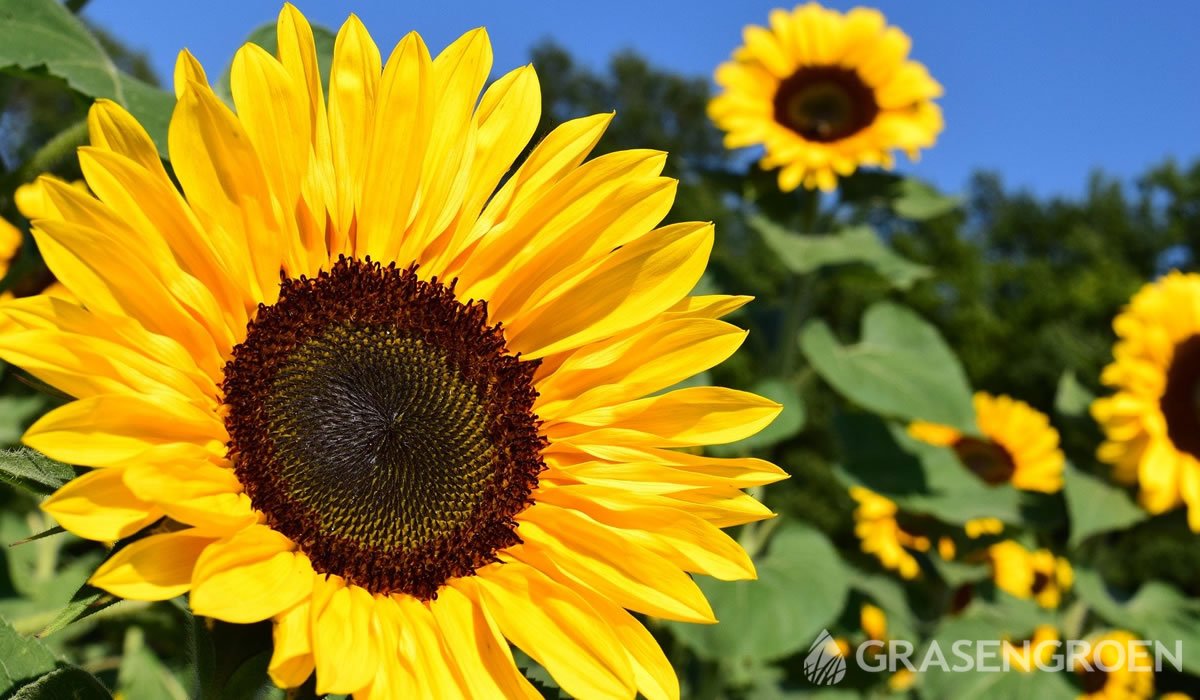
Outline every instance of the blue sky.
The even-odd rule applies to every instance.
[[[938,145],[914,165],[900,159],[902,169],[928,179],[947,191],[960,191],[972,171],[979,168],[997,169],[1010,185],[1028,187],[1041,194],[1081,193],[1088,173],[1095,167],[1129,178],[1171,154],[1185,163],[1200,155],[1200,51],[1196,48],[1194,27],[1200,26],[1200,3],[1182,0],[1143,3],[1078,0],[983,2],[955,0],[883,0],[874,4],[913,38],[913,57],[925,63],[947,90],[942,102],[948,125]],[[739,42],[743,25],[765,22],[769,10],[782,4],[755,0],[611,0],[605,2],[506,0],[362,0],[355,2],[300,0],[296,4],[314,22],[337,28],[351,10],[360,15],[385,53],[405,32],[416,28],[436,50],[472,26],[487,26],[495,48],[497,73],[527,62],[529,46],[548,36],[563,44],[582,62],[600,68],[617,49],[633,48],[657,65],[693,75],[707,75]],[[85,14],[148,53],[161,76],[169,76],[177,50],[186,45],[216,76],[251,29],[275,17],[282,3],[272,0],[169,2],[158,0],[92,0]],[[829,6],[845,10],[861,2],[828,2]]]

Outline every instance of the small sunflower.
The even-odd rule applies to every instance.
[[[1060,448],[1060,434],[1051,426],[1047,416],[1019,400],[977,392],[973,398],[977,425],[984,439],[965,435],[952,427],[922,422],[910,424],[909,432],[912,436],[927,443],[952,448],[965,468],[990,485],[1010,483],[1017,489],[1053,493],[1062,489],[1065,458]]]
[[[914,579],[920,574],[920,565],[910,551],[925,552],[930,550],[931,542],[927,537],[906,532],[897,521],[898,507],[893,501],[864,487],[855,486],[850,488],[850,495],[859,504],[854,512],[855,532],[860,541],[863,552],[874,555],[887,569],[897,571],[904,579]]]
[[[885,642],[889,641],[887,616],[883,610],[872,604],[864,603],[860,611],[860,624],[867,640]],[[888,685],[894,691],[901,691],[909,689],[915,684],[916,678],[914,672],[905,667],[899,667],[888,679]],[[883,652],[876,645],[866,649],[866,655],[875,656]]]
[[[655,229],[672,205],[676,183],[660,176],[666,154],[642,149],[587,159],[612,115],[579,118],[554,129],[513,169],[540,120],[539,84],[528,65],[503,76],[480,94],[491,70],[492,50],[484,30],[471,31],[433,57],[415,32],[401,40],[386,63],[358,18],[350,17],[337,35],[328,86],[322,86],[312,31],[300,12],[286,5],[278,20],[278,56],[248,44],[237,53],[230,76],[236,115],[212,92],[201,66],[185,51],[176,64],[169,175],[144,129],[117,104],[100,100],[89,113],[91,145],[78,153],[91,192],[44,180],[51,211],[34,222],[34,235],[49,266],[81,304],[42,296],[10,301],[0,309],[22,331],[0,338],[0,355],[78,399],[42,417],[23,437],[28,445],[64,462],[94,468],[51,495],[43,507],[70,531],[100,542],[140,536],[107,559],[90,582],[124,599],[163,600],[187,593],[194,613],[235,623],[275,621],[270,676],[282,687],[300,686],[315,670],[317,692],[376,698],[540,697],[513,664],[510,641],[543,665],[566,692],[579,697],[678,698],[675,674],[654,638],[628,611],[709,624],[714,614],[689,573],[744,580],[756,575],[749,557],[721,528],[772,516],[742,490],[784,478],[778,467],[757,459],[718,459],[679,449],[744,439],[774,420],[780,405],[746,392],[707,387],[661,391],[733,354],[746,333],[717,319],[748,299],[689,295],[707,263],[713,226],[690,222]]]
[[[750,25],[744,29],[744,44],[715,73],[715,81],[725,91],[710,102],[709,115],[725,133],[726,148],[764,146],[763,168],[779,168],[779,187],[786,192],[801,186],[832,191],[838,176],[847,176],[863,165],[890,168],[894,165],[893,149],[902,149],[915,161],[920,149],[932,146],[943,127],[941,109],[932,101],[943,93],[922,64],[907,59],[911,41],[900,29],[888,26],[880,11],[857,7],[844,15],[811,2],[791,10],[775,9],[769,16],[770,28]]]
[[[1010,668],[1027,673],[1037,670],[1041,667],[1049,667],[1058,649],[1059,634],[1056,628],[1052,625],[1039,625],[1030,638],[1018,641],[1003,640],[1003,652],[1006,662]]]
[[[1186,504],[1190,529],[1200,532],[1200,327],[1200,275],[1173,272],[1137,291],[1130,303],[1114,320],[1113,326],[1118,338],[1113,351],[1115,361],[1104,369],[1100,380],[1117,391],[1113,396],[1096,399],[1090,410],[1105,432],[1106,440],[1098,450],[1098,459],[1112,465],[1114,478],[1125,484],[1138,484],[1141,505],[1155,515]]]
[[[993,578],[998,588],[1018,598],[1033,599],[1043,608],[1058,608],[1064,592],[1070,588],[1073,582],[1073,571],[1068,561],[1045,549],[1030,551],[1015,541],[1007,540],[988,547],[988,553],[993,569]]]
[[[1138,640],[1133,634],[1122,630],[1116,630],[1089,639],[1083,653],[1077,656],[1073,670],[1082,689],[1080,700],[1143,700],[1154,695],[1154,675],[1149,651],[1145,646],[1133,643]]]

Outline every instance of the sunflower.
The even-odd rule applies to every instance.
[[[889,641],[887,617],[885,611],[874,605],[865,602],[860,609],[860,625],[868,641],[877,641],[885,643]],[[906,667],[899,667],[888,679],[888,685],[894,691],[901,691],[909,689],[915,684],[916,678],[915,673]],[[883,652],[878,646],[872,646],[866,649],[866,655],[874,657]]]
[[[998,588],[1018,598],[1033,599],[1043,608],[1058,608],[1064,592],[1070,588],[1073,582],[1073,571],[1068,561],[1045,549],[1030,551],[1015,541],[1007,540],[988,547],[988,554],[992,564],[994,581]]]
[[[34,235],[50,268],[83,305],[37,296],[0,307],[24,331],[2,338],[0,355],[78,399],[38,420],[24,435],[25,444],[61,461],[94,468],[61,488],[43,505],[66,529],[96,541],[128,540],[92,575],[91,583],[119,597],[153,601],[187,594],[195,614],[235,623],[275,621],[270,675],[280,687],[298,686],[315,671],[316,691],[366,698],[539,697],[514,664],[509,642],[542,664],[568,694],[585,697],[678,697],[675,674],[654,638],[627,610],[667,619],[712,623],[713,612],[689,572],[733,580],[755,577],[751,559],[721,528],[772,516],[741,489],[781,480],[783,471],[759,459],[715,459],[681,449],[742,439],[766,426],[782,408],[744,391],[705,387],[661,391],[733,354],[746,333],[717,319],[747,301],[746,297],[688,296],[706,265],[713,237],[712,224],[687,223],[655,228],[672,206],[676,183],[661,176],[665,153],[625,150],[585,161],[612,115],[584,117],[555,128],[512,170],[539,122],[538,76],[527,66],[504,75],[482,92],[493,57],[485,31],[469,31],[434,58],[415,32],[401,40],[385,63],[360,20],[351,16],[337,36],[328,84],[322,86],[311,26],[288,5],[278,17],[278,57],[248,43],[237,53],[230,75],[236,114],[211,91],[202,67],[185,50],[178,59],[168,144],[177,190],[144,129],[117,104],[100,100],[89,113],[91,144],[78,154],[91,194],[53,181],[43,182],[53,211],[34,222]]]
[[[1115,361],[1104,369],[1100,380],[1117,391],[1114,395],[1093,401],[1091,413],[1102,427],[1107,438],[1098,451],[1098,459],[1112,465],[1114,478],[1125,484],[1138,484],[1141,505],[1155,515],[1186,504],[1190,529],[1200,532],[1200,412],[1197,401],[1200,389],[1200,275],[1173,272],[1137,291],[1130,303],[1114,320],[1113,326],[1118,338],[1113,351]]]
[[[1058,649],[1059,634],[1056,628],[1052,625],[1039,625],[1028,639],[1017,641],[1003,640],[1003,653],[1006,665],[1010,668],[1027,673],[1043,668],[1049,667]]]
[[[715,73],[715,80],[724,91],[710,102],[708,114],[725,133],[725,146],[732,149],[762,144],[766,151],[761,163],[764,168],[781,168],[777,179],[782,190],[791,191],[800,186],[832,191],[838,176],[847,176],[860,166],[879,166],[890,169],[894,164],[893,150],[902,149],[915,161],[921,148],[931,148],[943,127],[941,110],[932,100],[942,95],[942,89],[922,64],[907,59],[911,41],[899,28],[887,26],[883,15],[874,9],[856,8],[845,14],[810,3],[791,10],[777,9],[770,13],[770,28],[749,25],[744,31],[744,44]]]
[[[855,486],[850,488],[850,495],[859,504],[854,512],[855,532],[860,541],[862,551],[873,555],[888,569],[896,571],[905,579],[914,579],[920,574],[920,565],[910,551],[928,552],[931,544],[927,537],[906,532],[897,521],[898,507],[893,501],[864,487]]]
[[[1154,677],[1150,655],[1147,647],[1135,643],[1138,639],[1127,631],[1116,630],[1092,638],[1076,658],[1073,670],[1082,688],[1081,700],[1142,700],[1154,695]]]
[[[965,468],[987,483],[994,485],[1008,483],[1021,490],[1054,493],[1062,489],[1065,459],[1060,447],[1059,433],[1051,426],[1047,416],[1021,401],[1005,396],[995,396],[979,391],[973,398],[976,420],[982,438],[965,435],[952,427],[916,421],[909,426],[909,434],[926,443],[952,448]],[[996,522],[990,522],[970,528],[981,534],[991,534],[988,528],[994,529]]]

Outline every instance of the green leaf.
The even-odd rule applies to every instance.
[[[1146,582],[1133,596],[1127,598],[1115,595],[1106,586],[1099,574],[1094,570],[1077,567],[1075,571],[1075,593],[1100,616],[1112,624],[1138,634],[1144,639],[1163,643],[1168,653],[1174,653],[1176,641],[1186,650],[1200,648],[1200,600],[1186,596],[1174,587],[1159,581]],[[1184,671],[1194,675],[1200,674],[1200,656],[1184,653],[1181,664]],[[1163,661],[1170,668],[1168,660]]]
[[[319,69],[323,85],[328,86],[336,34],[324,27],[315,24],[312,28]],[[275,56],[278,47],[277,26],[276,22],[269,22],[261,25],[251,32],[242,43],[254,43]],[[213,88],[215,93],[231,105],[233,101],[230,86],[231,63],[225,69]]]
[[[848,574],[834,547],[822,533],[797,524],[784,524],[772,539],[767,556],[757,565],[759,580],[724,582],[705,578],[697,580],[711,603],[719,624],[701,625],[669,624],[677,637],[705,659],[732,661],[747,657],[763,661],[783,657],[809,646],[822,630],[833,622],[842,610],[849,588]]]
[[[13,691],[55,669],[60,662],[52,652],[35,639],[30,639],[19,635],[5,619],[0,616],[0,697],[6,697]]]
[[[779,416],[769,425],[758,433],[747,438],[728,444],[713,446],[709,448],[714,455],[723,456],[746,454],[755,449],[771,447],[794,436],[803,428],[806,418],[805,407],[798,388],[792,383],[779,378],[770,378],[758,382],[749,390],[753,393],[768,398],[781,404],[783,409]]]
[[[131,698],[160,698],[164,700],[188,700],[188,695],[178,680],[145,643],[144,632],[140,627],[132,626],[126,629],[124,643],[123,656],[117,679],[117,689],[123,696]],[[230,697],[254,697],[250,693]],[[265,677],[265,661],[263,667],[263,677]]]
[[[119,70],[98,41],[81,21],[56,0],[0,0],[0,67],[15,66],[24,69],[45,68],[50,74],[64,79],[71,88],[91,98],[109,98],[122,105],[143,125],[157,144],[160,154],[166,154],[166,130],[175,100],[172,94],[145,83]]]
[[[750,225],[758,231],[767,245],[787,268],[797,274],[806,274],[822,267],[859,263],[867,265],[897,288],[906,289],[919,280],[929,276],[931,270],[898,255],[881,241],[872,228],[864,226],[853,227],[828,235],[803,235],[790,232],[761,216],[750,219]]]
[[[1079,417],[1085,415],[1096,396],[1080,383],[1072,371],[1066,371],[1060,376],[1055,397],[1055,410],[1062,415],[1072,417]]]
[[[0,450],[0,481],[4,481],[31,492],[41,494],[50,494],[76,476],[74,470],[69,466],[53,460],[35,451],[25,447],[12,450]]]
[[[65,608],[43,629],[39,632],[38,637],[47,637],[61,630],[74,623],[87,618],[119,602],[120,599],[85,583],[75,593]]]
[[[1082,471],[1068,464],[1065,471],[1064,495],[1070,520],[1070,537],[1067,545],[1074,547],[1098,533],[1125,529],[1146,519],[1148,514],[1134,502],[1125,489]]]
[[[903,218],[915,221],[923,221],[937,218],[957,209],[961,203],[960,198],[941,194],[930,185],[910,178],[900,181],[897,187],[897,197],[891,202],[894,212]]]
[[[882,301],[869,307],[864,315],[861,342],[851,346],[841,345],[823,320],[810,321],[800,332],[800,346],[815,370],[842,395],[859,406],[884,415],[910,420],[923,420],[951,426],[968,435],[977,434],[971,389],[959,361],[935,328],[907,308]]]
[[[25,686],[12,696],[12,700],[111,700],[112,696],[96,677],[80,668],[72,666],[68,666],[53,671],[43,676],[33,683]],[[126,696],[130,697],[151,697],[149,696]]]

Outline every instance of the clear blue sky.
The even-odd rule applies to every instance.
[[[998,169],[1008,182],[1043,194],[1080,193],[1089,170],[1098,167],[1127,178],[1171,154],[1185,163],[1200,155],[1200,58],[1195,29],[1200,26],[1200,4],[1189,0],[1162,0],[1151,3],[1051,0],[992,2],[953,0],[883,0],[874,4],[913,38],[914,54],[947,89],[942,103],[948,125],[938,145],[913,166],[901,159],[901,166],[951,191],[960,191],[973,169]],[[361,17],[385,53],[407,30],[418,29],[435,51],[472,26],[487,26],[496,50],[495,73],[528,62],[528,47],[547,36],[559,41],[583,63],[600,68],[614,51],[631,47],[662,67],[705,77],[739,43],[743,25],[765,22],[769,10],[784,4],[759,0],[612,0],[608,2],[503,0],[299,0],[296,4],[314,22],[336,29],[351,10]],[[149,0],[92,0],[86,14],[150,55],[160,75],[169,76],[178,50],[187,45],[216,76],[251,29],[275,17],[282,3],[272,0],[208,0],[204,2]],[[861,3],[827,2],[842,10]]]

